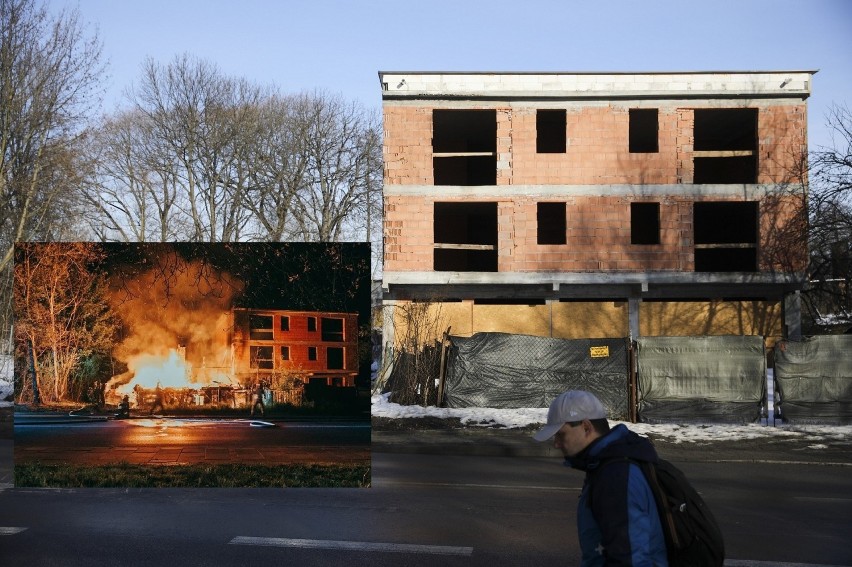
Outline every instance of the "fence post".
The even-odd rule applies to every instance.
[[[441,344],[441,350],[439,366],[439,381],[437,398],[436,403],[436,407],[442,407],[443,403],[444,395],[445,379],[447,363],[447,357],[446,353],[448,346],[448,337],[452,327],[449,327],[443,334]]]
[[[638,418],[637,413],[637,407],[638,403],[637,396],[637,379],[636,364],[637,360],[636,353],[636,342],[628,338],[628,418],[631,423],[636,423]]]

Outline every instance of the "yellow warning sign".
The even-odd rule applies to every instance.
[[[590,348],[590,356],[593,358],[609,357],[609,346],[594,346]]]

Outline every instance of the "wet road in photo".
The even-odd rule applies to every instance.
[[[256,464],[333,463],[369,462],[370,457],[370,422],[325,420],[309,421],[289,421],[254,419],[215,419],[164,417],[142,417],[125,420],[73,420],[60,416],[31,418],[16,417],[14,429],[15,463],[38,462],[46,464],[63,462],[94,465],[122,462],[138,464],[252,463]]]

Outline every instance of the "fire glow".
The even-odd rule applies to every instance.
[[[232,381],[232,355],[229,339],[233,323],[231,313],[233,297],[241,291],[243,285],[224,272],[214,272],[207,266],[198,262],[188,263],[179,258],[168,257],[159,259],[160,265],[115,288],[111,301],[124,323],[125,337],[114,351],[115,357],[126,364],[127,371],[113,376],[107,385],[107,399],[117,400],[126,394],[131,396],[136,387],[151,391],[155,388],[194,389],[207,386],[226,385],[239,386]],[[167,278],[163,277],[164,272],[171,275]]]

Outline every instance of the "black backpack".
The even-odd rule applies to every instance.
[[[654,494],[667,545],[669,567],[722,567],[725,555],[723,537],[716,521],[709,508],[681,470],[668,461],[660,458],[657,463],[637,462]]]
[[[654,463],[625,458],[616,458],[603,460],[600,465],[626,460],[639,466],[654,496],[666,542],[669,567],[723,567],[725,554],[723,537],[716,521],[708,507],[699,494],[690,483],[681,470],[668,461],[661,459]]]

